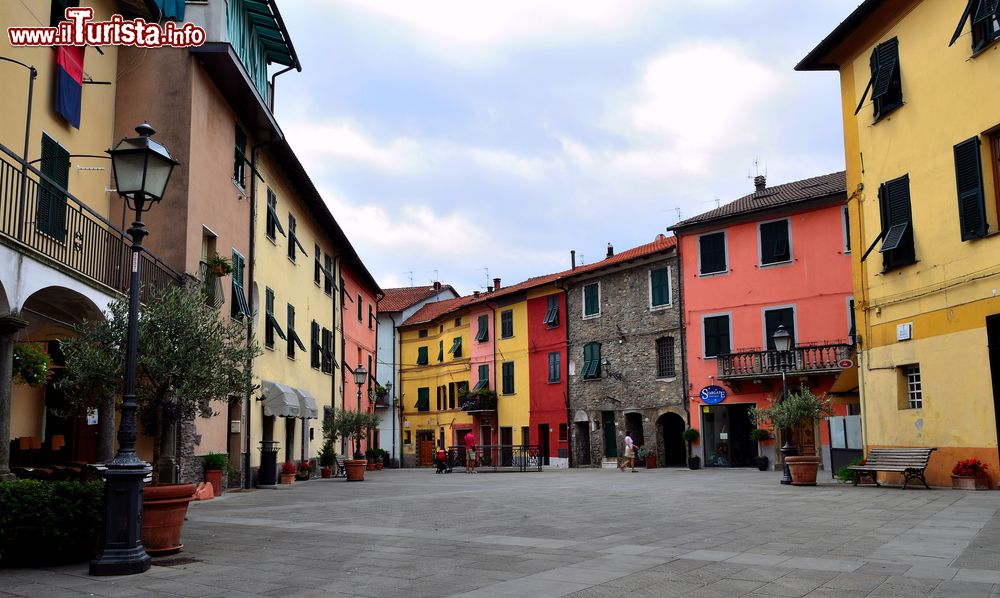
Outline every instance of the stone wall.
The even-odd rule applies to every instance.
[[[573,422],[570,429],[574,466],[580,466],[588,443],[591,466],[600,466],[604,457],[603,411],[614,412],[619,457],[624,455],[624,438],[627,414],[637,414],[630,417],[634,426],[637,418],[641,421],[643,445],[656,451],[658,464],[664,463],[665,451],[662,429],[656,425],[660,417],[672,412],[687,422],[683,350],[681,332],[682,312],[676,254],[625,265],[572,281],[567,290],[567,321],[569,328],[569,367],[568,388]],[[650,309],[650,271],[665,264],[670,268],[671,306],[657,309]],[[656,339],[673,336],[675,378],[657,378]],[[600,379],[583,379],[580,373],[584,360],[584,344],[601,342],[601,360],[608,359],[610,367],[601,366]],[[601,309],[599,317],[583,318],[583,286],[599,280]]]

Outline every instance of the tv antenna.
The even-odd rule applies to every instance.
[[[408,275],[409,282],[409,286],[413,288],[413,271],[411,270],[412,271],[407,271],[403,273]]]

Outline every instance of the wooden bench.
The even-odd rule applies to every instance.
[[[862,477],[869,477],[877,486],[881,486],[876,477],[876,472],[891,472],[903,474],[904,478],[902,489],[905,489],[910,480],[918,479],[929,489],[924,474],[928,464],[931,454],[937,448],[871,448],[864,465],[849,465],[848,469],[858,472],[853,484],[857,486]]]

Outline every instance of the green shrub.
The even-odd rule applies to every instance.
[[[25,566],[34,567],[83,561],[92,558],[96,553],[102,528],[104,495],[104,481],[81,482],[64,481],[12,480],[0,483],[0,549],[0,567]]]
[[[757,442],[764,441],[771,439],[771,435],[770,431],[765,429],[758,428],[751,431],[751,439]]]
[[[835,475],[838,480],[842,483],[853,483],[858,479],[859,473],[858,471],[851,470],[847,466],[843,466],[838,469]],[[863,459],[855,459],[849,464],[851,466],[864,464],[865,460]]]
[[[227,454],[215,453],[210,453],[203,457],[204,470],[227,470],[229,465]]]
[[[692,443],[698,441],[700,434],[698,430],[689,427],[682,432],[682,437],[684,441],[688,443]]]

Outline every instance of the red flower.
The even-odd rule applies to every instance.
[[[296,473],[296,466],[290,461],[285,461],[281,466],[281,473],[285,475],[291,475]]]
[[[988,465],[976,458],[959,461],[954,467],[952,471],[952,476],[977,478],[986,477],[987,473]]]

